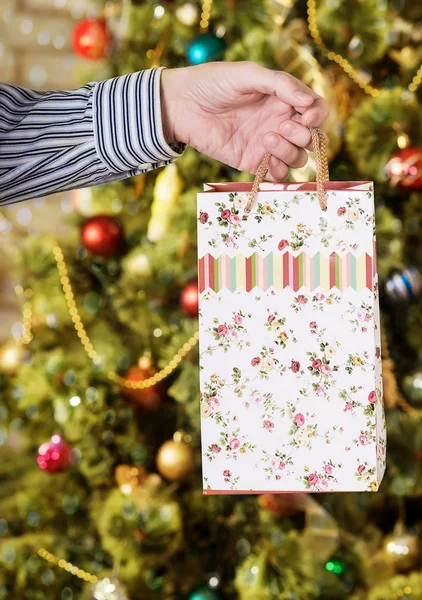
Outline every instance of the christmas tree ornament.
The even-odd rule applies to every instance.
[[[119,221],[113,217],[101,215],[103,216],[95,216],[85,221],[82,226],[81,233],[81,237],[84,247],[93,254],[107,258],[115,256],[121,251],[124,240],[124,236],[122,227]]]
[[[179,174],[176,164],[172,163],[164,168],[159,174],[156,179],[153,195],[153,202],[151,208],[151,216],[148,225],[147,236],[150,241],[157,242],[166,234],[170,225],[172,217],[172,211],[180,195],[183,185],[183,181]]]
[[[392,187],[397,187],[411,191],[422,190],[422,148],[406,147],[392,154],[386,165],[385,170]]]
[[[417,369],[410,374],[404,377],[403,382],[403,389],[406,396],[412,406],[417,407],[422,407],[422,367],[418,367]]]
[[[325,564],[325,569],[330,572],[340,577],[344,576],[347,570],[347,566],[343,559],[337,557],[333,557],[328,560]]]
[[[162,444],[157,453],[156,462],[159,473],[168,480],[173,481],[180,481],[189,476],[193,469],[194,465],[193,454],[191,448],[187,443],[180,441],[168,440]]]
[[[199,586],[195,588],[187,595],[186,600],[223,600],[223,596],[221,594],[218,590],[213,588],[206,584],[205,585]]]
[[[73,460],[72,451],[69,445],[58,435],[53,435],[50,441],[43,444],[39,447],[37,462],[40,468],[50,473],[54,473],[68,470],[73,464]]]
[[[226,49],[226,43],[223,37],[218,37],[212,33],[204,33],[195,38],[191,43],[187,51],[188,60],[191,65],[198,65],[207,62],[221,59],[225,49]]]
[[[102,579],[92,586],[92,600],[129,600],[129,597],[123,585],[115,578],[105,578]]]
[[[299,510],[297,498],[298,494],[281,495],[275,494],[265,494],[258,496],[258,502],[261,507],[276,515],[286,517],[291,517]]]
[[[389,277],[385,284],[385,292],[392,303],[397,304],[414,302],[420,297],[422,290],[422,277],[418,270],[414,266],[409,266],[402,270],[398,269],[393,269],[390,273]]]
[[[142,484],[147,479],[147,472],[142,466],[128,465],[118,465],[114,472],[116,481],[122,493],[129,496],[135,488]]]
[[[396,525],[392,534],[385,537],[383,545],[384,552],[388,560],[394,567],[399,572],[408,570],[412,568],[417,564],[420,554],[420,546],[419,539],[417,534],[407,529],[403,522],[399,521]]]
[[[110,45],[111,37],[105,20],[94,18],[87,18],[78,23],[73,31],[72,38],[72,46],[75,53],[84,58],[90,60],[99,60],[105,56]]]
[[[183,4],[177,8],[175,14],[180,23],[187,26],[193,26],[198,22],[199,18],[199,10],[198,6],[190,2],[186,2],[188,3]]]
[[[164,389],[162,383],[158,382],[156,384],[140,389],[134,389],[126,386],[122,387],[122,396],[127,399],[135,403],[137,407],[146,412],[151,413],[156,412],[161,405],[164,399]],[[142,382],[154,376],[158,372],[151,366],[150,361],[144,365],[141,358],[140,364],[131,366],[123,377],[130,382]]]
[[[198,306],[199,298],[198,285],[196,281],[187,284],[181,293],[180,300],[180,304],[182,311],[187,317],[194,318],[198,318]]]
[[[11,376],[15,375],[19,366],[21,363],[26,351],[25,350],[22,345],[17,344],[15,341],[11,340],[3,344],[0,348],[0,374],[4,373],[3,374]]]

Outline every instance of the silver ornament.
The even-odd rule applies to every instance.
[[[113,578],[104,578],[98,582],[95,586],[93,593],[93,600],[129,600],[127,593],[124,588],[117,579]]]

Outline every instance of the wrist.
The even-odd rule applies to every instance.
[[[180,143],[184,144],[188,143],[183,137],[180,131],[180,96],[179,92],[183,69],[163,69],[161,73],[161,79],[160,88],[162,127],[165,138],[168,144],[175,144]]]

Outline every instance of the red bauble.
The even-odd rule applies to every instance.
[[[72,465],[72,451],[68,444],[67,445],[59,435],[54,435],[49,442],[42,444],[39,448],[37,462],[40,468],[41,469],[51,473],[68,470]]]
[[[390,180],[391,186],[411,190],[422,190],[422,149],[413,147],[409,147],[398,151],[391,156],[386,166],[386,172]]]
[[[259,496],[258,497],[258,502],[261,507],[276,515],[286,517],[290,517],[297,513],[301,508],[301,494],[285,494],[280,495],[276,494],[264,494]]]
[[[122,394],[125,398],[135,402],[137,406],[146,412],[152,413],[158,410],[162,403],[164,392],[162,383],[158,382],[155,385],[141,389],[133,389],[125,387],[122,388]],[[135,382],[143,381],[153,376],[157,371],[151,367],[142,368],[134,364],[125,374],[125,379]]]
[[[75,53],[89,60],[98,60],[104,57],[110,44],[111,38],[105,21],[101,19],[92,18],[83,20],[77,24],[73,31],[72,40],[72,46]]]
[[[199,297],[198,286],[197,282],[191,282],[185,286],[181,293],[180,300],[180,305],[183,312],[186,316],[193,318],[197,318],[198,314],[198,309]]]
[[[85,221],[82,227],[81,234],[83,244],[86,249],[96,255],[107,257],[112,257],[119,253],[122,248],[124,237],[122,227],[119,221],[112,217],[106,216],[95,216]]]

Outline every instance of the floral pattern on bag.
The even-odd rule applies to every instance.
[[[279,481],[284,476],[289,473],[292,473],[293,461],[291,456],[277,449],[271,454],[264,450],[262,450],[262,456],[259,462],[263,463],[263,470],[265,474],[265,478],[268,480],[272,480]],[[258,464],[255,468],[262,468]]]
[[[250,319],[252,315],[250,314],[246,314],[242,311],[237,311],[233,313],[230,321],[219,322],[217,317],[214,318],[214,325],[212,329],[208,329],[207,332],[211,334],[214,339],[215,344],[207,346],[205,353],[211,355],[213,355],[216,350],[222,349],[226,353],[230,347],[235,347],[240,350],[244,347],[248,347],[252,344],[247,338],[248,332],[244,324],[245,319]]]
[[[336,468],[341,469],[342,465],[340,464],[336,464],[330,459],[323,463],[319,471],[310,472],[309,466],[304,468],[304,475],[298,480],[303,482],[305,489],[307,489],[315,492],[320,491],[331,491],[333,483],[337,483],[337,480],[335,476],[335,472]]]

